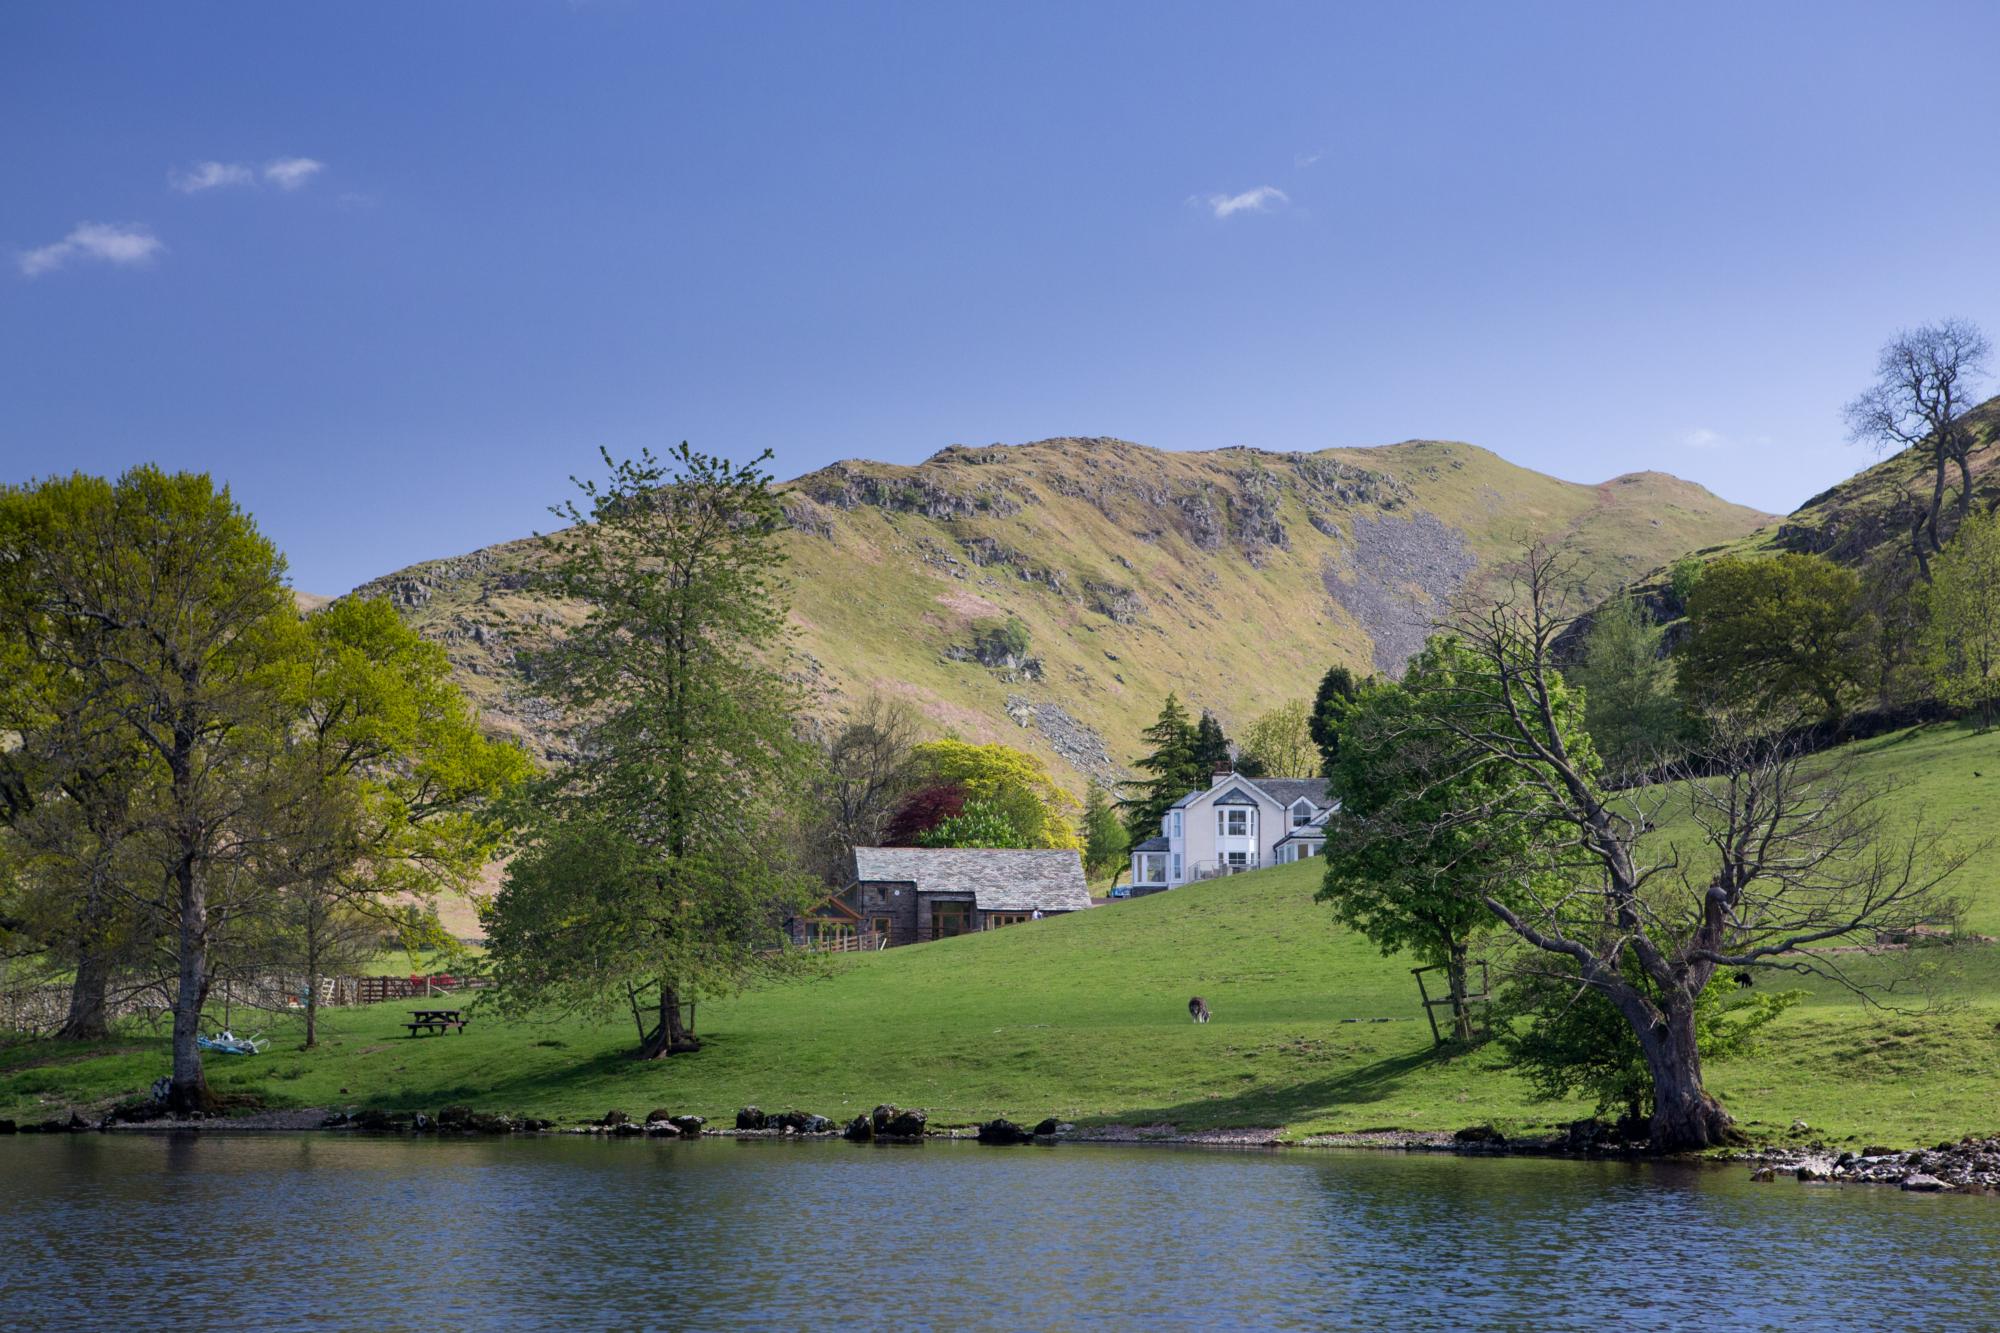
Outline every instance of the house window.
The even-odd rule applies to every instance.
[[[1030,919],[1029,914],[1016,912],[1006,913],[990,912],[985,917],[986,929],[993,929],[1026,922]]]
[[[1220,836],[1235,837],[1244,837],[1251,836],[1253,811],[1246,807],[1228,807],[1218,811],[1218,832]]]
[[[1171,825],[1169,836],[1176,839],[1182,837],[1182,815],[1180,811],[1170,811]]]
[[[1179,882],[1182,877],[1182,854],[1178,851],[1171,854],[1171,882]]]
[[[1293,806],[1292,813],[1292,827],[1303,827],[1310,824],[1313,812],[1313,808],[1310,802],[1302,799]]]
[[[1135,882],[1148,885],[1166,883],[1167,854],[1157,852],[1139,853],[1136,880]]]
[[[893,939],[893,918],[885,916],[876,916],[871,919],[871,929],[883,940]]]
[[[1227,865],[1240,868],[1248,866],[1248,853],[1240,851],[1233,851],[1225,854],[1224,859]]]
[[[932,933],[935,938],[946,938],[966,933],[970,928],[971,906],[966,901],[953,902],[935,902],[931,904]]]

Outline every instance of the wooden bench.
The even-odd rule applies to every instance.
[[[464,1011],[454,1010],[412,1010],[413,1021],[404,1024],[409,1036],[413,1037],[421,1030],[431,1034],[455,1029],[462,1034],[468,1022],[462,1015]]]

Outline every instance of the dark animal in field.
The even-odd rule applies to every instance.
[[[1210,1012],[1207,1002],[1200,996],[1189,999],[1188,1008],[1192,1021],[1199,1023],[1209,1022]]]
[[[1735,973],[1734,978],[1735,984],[1740,988],[1748,988],[1754,986],[1754,978],[1751,972],[1746,970]]]

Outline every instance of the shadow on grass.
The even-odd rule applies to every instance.
[[[1449,1049],[1430,1048],[1387,1058],[1325,1078],[1284,1085],[1249,1088],[1238,1094],[1205,1097],[1176,1105],[1138,1109],[1100,1118],[1107,1122],[1142,1124],[1168,1123],[1184,1129],[1235,1127],[1273,1127],[1311,1116],[1382,1102],[1398,1092],[1404,1080],[1420,1071],[1446,1063],[1466,1053]]]

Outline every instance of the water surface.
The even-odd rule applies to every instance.
[[[0,1139],[0,1324],[8,1328],[800,1328],[1649,1327],[2000,1327],[2000,1197],[1924,1196],[1859,1187],[1748,1184],[1745,1169],[1333,1152],[1237,1152],[1080,1146],[1002,1149],[936,1143],[899,1149],[831,1143],[558,1139],[426,1141],[333,1136],[82,1136]]]

